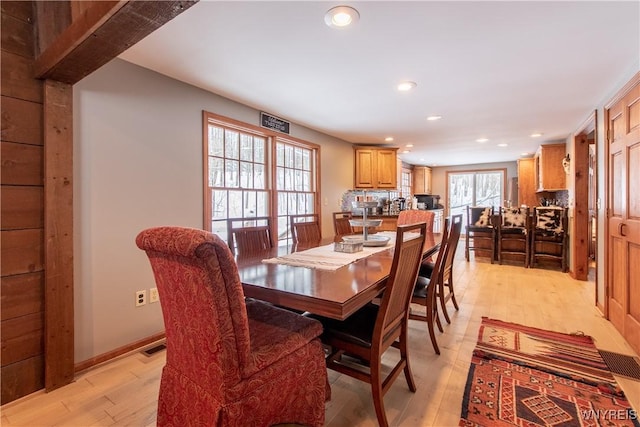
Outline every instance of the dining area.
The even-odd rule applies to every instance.
[[[158,425],[172,425],[191,421],[196,408],[203,409],[221,425],[272,425],[286,423],[320,426],[325,425],[325,406],[332,403],[331,371],[368,383],[378,425],[389,426],[384,397],[403,373],[408,392],[415,393],[421,386],[411,369],[412,360],[424,355],[410,355],[409,319],[421,320],[423,340],[432,342],[431,354],[440,354],[435,330],[444,331],[440,315],[447,293],[457,310],[451,274],[446,274],[446,263],[452,264],[461,229],[461,218],[448,219],[442,233],[433,233],[433,217],[399,219],[397,231],[374,233],[375,239],[356,242],[358,235],[336,235],[328,238],[296,228],[313,226],[313,215],[308,222],[291,219],[292,235],[296,237],[290,245],[272,245],[268,227],[252,224],[244,230],[233,231],[228,243],[208,231],[178,227],[157,227],[141,231],[135,242],[149,257],[160,296],[166,330],[167,364],[163,370],[158,408]],[[245,241],[266,243],[249,249],[240,247]],[[354,243],[359,250],[342,251],[344,242]],[[268,400],[256,399],[266,393],[270,396]]]

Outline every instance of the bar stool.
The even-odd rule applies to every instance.
[[[492,222],[494,211],[494,207],[471,206],[467,206],[467,220],[465,242],[465,258],[468,263],[469,259],[469,254],[471,250],[478,251],[488,251],[491,262],[493,265],[495,248],[495,228]]]
[[[568,244],[567,221],[567,208],[555,206],[548,206],[546,207],[535,207],[532,226],[530,249],[530,266],[535,267],[536,263],[539,259],[546,260],[554,260],[559,261],[563,273],[567,271],[567,248]]]
[[[529,242],[529,208],[510,208],[502,207],[498,223],[497,236],[498,245],[497,254],[498,262],[502,265],[503,256],[520,256],[523,258],[524,268],[529,267],[529,260],[530,256],[529,251],[530,247]]]

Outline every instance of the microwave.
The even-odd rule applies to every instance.
[[[435,195],[421,195],[417,194],[413,196],[417,199],[418,207],[419,205],[421,209],[424,203],[424,208],[422,209],[429,210],[436,209],[438,204],[439,196]]]

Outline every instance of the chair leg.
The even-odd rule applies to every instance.
[[[443,315],[447,323],[450,324],[451,322],[446,306],[445,293],[445,286],[447,286],[443,283],[438,284],[438,290],[437,294],[438,298],[440,301],[440,305],[442,309]],[[443,332],[441,328],[441,332]]]
[[[496,238],[495,233],[495,229],[492,229],[491,235],[492,241],[491,247],[490,260],[491,264],[494,264],[495,252],[495,242]]]
[[[453,278],[451,277],[450,276],[447,286],[449,288],[449,292],[451,296],[450,300],[451,299],[456,310],[457,311],[459,311],[459,307],[456,299],[454,291]]]
[[[430,321],[429,323],[428,321],[428,328],[430,337],[435,353],[439,355],[440,353],[439,347],[437,343],[433,322],[434,321]]]
[[[468,263],[469,261],[469,245],[470,241],[469,232],[468,230],[465,235],[465,258]]]
[[[401,344],[399,348],[401,357],[405,362],[404,371],[405,378],[410,391],[414,392],[417,390],[416,386],[410,367],[408,355],[407,340],[407,331],[405,331],[403,335],[405,336],[400,338]]]
[[[371,360],[371,383],[372,395],[379,426],[382,427],[388,427],[388,423],[384,407],[381,372],[380,360]]]

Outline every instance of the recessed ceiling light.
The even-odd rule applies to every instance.
[[[408,91],[416,87],[417,85],[418,84],[412,81],[405,81],[398,84],[397,89],[400,91]]]
[[[480,143],[484,143],[490,140],[487,138],[478,138],[476,141],[476,142]]]
[[[391,142],[395,139],[392,137],[386,137],[385,140],[387,142]]]
[[[522,155],[520,156],[526,156],[530,154],[531,153],[525,152],[524,152],[520,154]]]
[[[406,147],[410,148],[414,146],[413,144],[409,143],[410,144],[406,144]]]
[[[427,119],[429,121],[434,121],[439,120],[443,117],[442,116],[436,115],[431,115],[433,116],[428,116]]]
[[[535,138],[539,137],[543,135],[542,133],[536,132],[537,133],[532,133],[530,136],[530,137]]]
[[[403,150],[402,153],[405,154],[412,152],[409,150]]]
[[[421,162],[426,160],[423,158],[420,159]]]
[[[506,147],[509,145],[506,143],[500,143],[498,144],[497,145],[497,146],[502,147]]]
[[[359,14],[357,10],[351,7],[347,6],[338,6],[329,10],[325,15],[324,19],[326,24],[330,27],[342,28],[351,25],[359,20]]]

